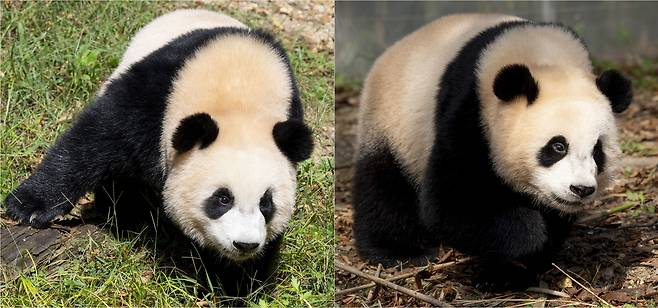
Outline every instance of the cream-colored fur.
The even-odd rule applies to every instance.
[[[280,151],[273,140],[273,127],[278,122],[286,120],[292,93],[292,87],[286,65],[281,58],[269,45],[250,37],[239,35],[221,36],[209,43],[188,60],[175,78],[166,109],[161,140],[163,159],[162,166],[167,176],[164,193],[168,202],[165,206],[168,213],[185,227],[188,234],[203,243],[224,252],[228,256],[232,256],[231,243],[227,235],[243,236],[254,230],[247,220],[242,223],[234,217],[249,217],[246,211],[243,216],[232,215],[216,220],[208,220],[199,203],[219,187],[226,186],[236,195],[236,209],[257,210],[260,198],[268,188],[272,188],[276,211],[268,226],[267,241],[284,231],[293,211],[295,199],[295,168]],[[208,113],[219,125],[219,134],[215,142],[205,149],[200,150],[196,148],[183,155],[176,155],[172,145],[172,136],[183,118],[201,112]]]
[[[465,14],[443,17],[415,31],[388,48],[375,62],[365,82],[361,98],[359,135],[362,152],[374,148],[381,137],[386,136],[386,140],[405,169],[418,186],[423,176],[433,141],[434,131],[434,118],[439,81],[446,67],[466,42],[485,29],[506,21],[520,20],[519,17],[488,14]]]
[[[207,29],[219,27],[231,27],[246,28],[246,26],[238,21],[226,15],[216,12],[200,9],[182,9],[161,16],[155,19],[141,29],[131,40],[118,66],[107,80],[102,85],[98,95],[103,93],[108,83],[123,73],[132,65],[180,35],[199,29]]]
[[[492,151],[491,155],[497,172],[503,179],[518,190],[527,190],[530,182],[530,192],[544,203],[550,203],[545,198],[547,187],[552,186],[551,191],[567,189],[563,194],[568,196],[568,183],[562,183],[559,189],[555,183],[568,179],[575,180],[576,162],[572,167],[572,173],[549,176],[547,169],[538,167],[537,152],[552,136],[563,135],[570,143],[569,160],[576,151],[582,159],[582,164],[591,159],[591,151],[599,136],[603,138],[604,151],[607,157],[605,172],[598,176],[598,187],[603,188],[614,173],[619,154],[615,122],[608,99],[597,89],[588,53],[580,41],[567,31],[558,27],[529,25],[506,31],[484,51],[478,64],[479,95],[481,99],[482,121]],[[529,107],[524,96],[508,103],[501,103],[493,93],[493,80],[502,67],[519,62],[527,66],[539,86],[539,96]]]
[[[491,157],[497,173],[516,190],[528,192],[542,203],[570,212],[576,208],[555,202],[554,197],[576,202],[574,195],[569,189],[569,185],[596,185],[598,191],[605,186],[614,173],[620,152],[617,146],[616,126],[609,101],[596,87],[588,52],[577,38],[563,29],[553,26],[526,25],[507,30],[484,50],[477,65],[478,93],[481,99],[482,122],[492,150]],[[365,82],[360,113],[360,151],[375,150],[377,142],[387,142],[412,179],[420,186],[433,142],[436,101],[440,79],[446,67],[466,42],[485,29],[506,21],[520,20],[514,16],[469,14],[443,17],[404,38],[388,49],[375,63]],[[509,64],[525,64],[539,84],[539,97],[529,106],[525,97],[520,97],[511,102],[500,102],[493,92],[493,82],[500,69]],[[550,168],[540,167],[537,158],[538,152],[552,136],[563,135],[569,143],[569,155]],[[606,169],[598,176],[592,156],[593,148],[599,137],[603,142],[603,149],[606,156]]]
[[[261,243],[256,253],[260,253],[265,243],[284,231],[295,207],[296,170],[273,141],[273,127],[278,122],[286,120],[292,93],[292,86],[286,63],[272,47],[252,37],[237,34],[221,36],[210,41],[187,60],[173,81],[163,121],[160,149],[163,154],[161,164],[166,180],[163,191],[166,213],[178,223],[186,234],[203,245],[214,248],[228,258],[239,261],[252,256],[241,254],[233,247],[233,241]],[[223,14],[202,10],[179,10],[157,18],[138,32],[131,42],[119,66],[105,84],[117,77],[133,64],[180,35],[198,29],[221,27],[246,27],[239,22]],[[198,147],[177,156],[172,146],[172,136],[183,118],[201,112],[209,114],[219,127],[219,134],[216,140],[202,151]],[[228,188],[235,197],[234,207],[218,219],[209,219],[205,212],[205,201],[220,187]],[[259,209],[260,199],[267,190],[271,190],[276,212],[267,226]]]
[[[292,87],[285,63],[269,46],[250,37],[232,35],[218,38],[197,52],[195,56],[187,61],[174,81],[163,123],[162,146],[164,160],[163,167],[169,169],[175,154],[171,144],[172,135],[182,119],[193,114],[201,112],[207,113],[219,124],[220,130],[218,143],[227,146],[241,146],[247,144],[269,144],[274,151],[279,152],[272,138],[272,128],[277,122],[286,120],[292,93]]]
[[[596,177],[596,182],[588,181],[590,185],[597,187],[597,192],[604,188],[615,173],[620,153],[618,144],[615,120],[608,101],[595,86],[594,77],[589,71],[574,67],[540,66],[529,68],[539,84],[540,93],[537,99],[529,107],[525,98],[517,98],[514,102],[500,103],[496,99],[482,100],[483,122],[489,136],[492,159],[497,173],[509,184],[517,189],[529,192],[545,204],[551,204],[549,194],[558,194],[563,199],[570,201],[568,188],[570,184],[565,181],[582,181],[583,177],[577,175],[584,172],[592,178]],[[542,148],[548,140],[557,135],[565,136],[569,144],[568,156],[551,168],[540,167],[537,158],[538,149]],[[604,152],[606,156],[606,166],[602,174],[596,176],[596,166],[593,165],[592,150],[598,138],[602,139]],[[578,207],[568,207],[552,203],[564,211],[574,210]],[[571,161],[569,170],[559,165]]]
[[[559,111],[562,116],[574,116],[562,111],[561,104],[570,104],[579,96],[586,100],[591,97],[604,98],[593,84],[594,77],[591,73],[591,66],[587,52],[579,41],[569,33],[560,28],[541,26],[526,26],[510,30],[504,33],[483,52],[478,65],[479,95],[482,100],[482,122],[492,149],[493,160],[496,164],[498,173],[505,179],[516,179],[520,182],[528,180],[527,170],[536,165],[536,159],[528,155],[521,155],[520,151],[537,148],[517,145],[540,141],[538,133],[546,131],[537,121],[544,120],[545,114],[535,113],[538,105],[545,105],[546,98],[551,98],[550,111]],[[508,65],[518,63],[526,65],[539,83],[539,98],[530,109],[523,103],[513,104],[501,104],[493,92],[493,82],[500,69]],[[560,116],[551,120],[564,127]],[[538,123],[534,125],[522,125],[526,123]],[[517,99],[524,102],[526,99]]]

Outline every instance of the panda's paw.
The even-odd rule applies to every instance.
[[[477,275],[474,281],[475,287],[479,290],[485,292],[491,292],[514,291],[524,290],[536,283],[537,279],[537,274],[533,271],[516,264],[503,264],[498,263],[485,265]]]
[[[358,246],[359,255],[373,265],[381,264],[385,267],[391,267],[399,264],[403,264],[411,266],[419,266],[426,265],[437,257],[438,253],[438,249],[427,249],[421,248],[407,249],[403,251],[388,248],[376,247],[368,247]]]
[[[404,260],[404,263],[413,266],[422,266],[427,265],[429,261],[430,262],[434,261],[438,256],[438,249],[422,249],[418,254],[409,257]]]
[[[49,206],[38,198],[31,194],[22,192],[20,193],[16,190],[8,195],[5,201],[6,209],[6,214],[13,219],[25,225],[29,225],[35,228],[46,228],[54,218],[68,212],[72,207],[69,203],[52,206]]]

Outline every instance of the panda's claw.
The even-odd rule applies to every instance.
[[[61,215],[69,211],[72,206],[65,204],[53,207],[47,207],[44,202],[41,201],[32,194],[23,192],[14,191],[6,198],[5,202],[6,208],[5,212],[7,216],[17,221],[22,225],[28,225],[32,227],[41,229],[49,226],[51,221],[57,216]]]
[[[5,199],[5,214],[9,217],[21,223],[29,222],[28,215],[29,209],[26,209],[24,204],[12,193]]]

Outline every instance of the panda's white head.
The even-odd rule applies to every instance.
[[[185,63],[174,80],[164,120],[161,147],[166,177],[163,195],[165,209],[170,218],[190,237],[202,245],[216,251],[222,256],[235,261],[241,261],[258,256],[267,243],[283,233],[294,209],[296,181],[295,164],[308,158],[312,150],[312,133],[300,118],[288,118],[292,103],[299,101],[290,66],[281,47],[262,34],[250,30],[236,35],[220,36],[200,49]]]
[[[597,78],[583,70],[554,66],[527,66],[520,63],[501,67],[493,82],[492,92],[496,96],[498,105],[495,111],[488,114],[487,126],[495,169],[501,178],[515,189],[530,194],[539,204],[567,212],[576,212],[582,208],[582,203],[589,201],[606,186],[611,178],[620,155],[618,147],[615,120],[613,114],[624,111],[630,103],[632,96],[630,82],[614,70],[605,71]]]
[[[310,153],[310,132],[301,122],[290,120],[274,124],[260,119],[239,119],[243,124],[229,123],[234,120],[226,120],[227,131],[224,137],[221,127],[206,112],[189,116],[182,120],[173,137],[173,148],[178,152],[168,173],[164,191],[165,210],[186,234],[202,245],[213,249],[223,256],[235,261],[240,261],[256,257],[268,242],[284,232],[294,208],[296,183],[295,163],[307,158]],[[300,151],[295,155],[290,155],[290,151]]]

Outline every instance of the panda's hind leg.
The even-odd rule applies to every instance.
[[[435,257],[436,252],[428,243],[426,230],[421,226],[418,216],[418,199],[416,190],[408,178],[404,175],[400,166],[388,147],[382,146],[375,149],[371,149],[366,153],[362,152],[358,158],[353,183],[353,228],[356,245],[359,254],[373,264],[381,263],[386,266],[401,262],[420,264],[425,263]]]

